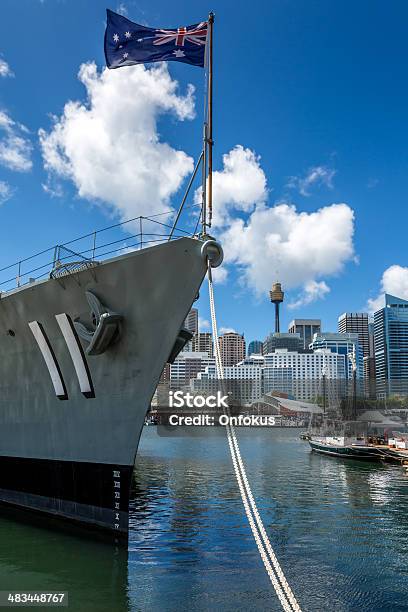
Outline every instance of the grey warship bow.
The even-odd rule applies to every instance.
[[[213,241],[182,237],[98,262],[84,258],[75,265],[62,264],[58,259],[45,279],[29,280],[22,286],[0,293],[0,502],[76,521],[111,531],[119,537],[127,536],[129,490],[139,439],[147,410],[166,361],[180,350],[187,339],[183,331],[183,322],[200,288],[209,260],[218,265],[223,257],[221,247]]]

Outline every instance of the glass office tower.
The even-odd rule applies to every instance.
[[[385,293],[385,306],[374,314],[374,338],[377,396],[383,398],[393,395],[408,394],[408,301]]]

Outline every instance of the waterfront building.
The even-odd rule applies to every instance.
[[[263,345],[262,341],[258,340],[254,340],[249,343],[247,351],[247,355],[249,356],[253,354],[262,354],[263,350]]]
[[[298,351],[303,349],[303,342],[301,337],[299,333],[271,333],[265,338],[263,345],[263,354],[265,355],[273,352],[277,349],[286,349],[290,351]]]
[[[259,354],[253,354],[250,356],[248,356],[243,360],[236,365],[251,365],[258,366],[262,367],[265,363],[265,359],[263,355]]]
[[[245,348],[246,348],[244,336],[235,332],[228,332],[219,336],[219,344],[222,366],[227,367],[235,365],[244,359],[245,355]]]
[[[369,321],[367,313],[352,313],[346,312],[338,317],[338,333],[351,333],[358,334],[359,342],[363,352],[363,357],[367,357],[370,355],[369,338]]]
[[[227,390],[231,389],[233,394],[240,404],[248,404],[258,400],[263,395],[263,372],[264,358],[258,355],[254,356],[245,359],[236,365],[223,367]],[[194,381],[193,387],[196,391],[199,388],[208,392],[216,392],[219,388],[219,384],[213,385],[217,379],[216,364],[207,367],[204,372],[197,375],[197,381]]]
[[[257,401],[266,393],[279,392],[291,397],[301,400],[312,400],[321,395],[323,374],[331,381],[337,392],[341,389],[340,385],[345,383],[346,357],[325,349],[318,349],[314,351],[289,351],[285,349],[276,349],[273,353],[264,356],[254,355],[233,366],[224,368],[224,375],[229,389],[245,403]],[[200,389],[207,392],[213,392],[217,389],[216,385],[217,377],[215,363],[206,368],[204,372],[197,374],[197,380],[192,382],[195,390]],[[232,381],[237,381],[235,386]]]
[[[339,381],[345,381],[346,375],[346,360],[345,355],[333,352],[327,348],[319,348],[313,351],[289,351],[285,349],[276,349],[274,353],[265,355],[265,364],[263,368],[263,385],[264,393],[279,391],[300,400],[311,400],[321,393],[323,374],[328,379]]]
[[[172,387],[180,387],[188,384],[190,380],[196,378],[198,373],[204,371],[206,367],[213,365],[215,366],[215,359],[211,357],[205,352],[182,351],[177,357],[174,362],[170,367],[170,382]]]
[[[208,357],[213,357],[213,343],[212,334],[209,332],[196,332],[191,342],[192,346],[191,350],[195,352],[205,352],[210,356]]]
[[[394,394],[408,394],[408,301],[385,293],[385,306],[374,314],[374,340],[377,395],[382,398]]]
[[[321,332],[321,319],[293,319],[289,325],[288,332],[291,334],[299,333],[303,343],[302,349],[308,349],[310,344],[312,341],[314,334]]]
[[[357,379],[362,381],[364,374],[363,353],[361,345],[359,343],[359,337],[357,333],[336,333],[322,332],[319,334],[315,334],[309,348],[313,350],[320,349],[328,349],[333,352],[345,356],[347,365],[346,370],[346,378],[351,380],[353,373],[353,365],[352,356],[355,355],[356,363],[356,375]]]

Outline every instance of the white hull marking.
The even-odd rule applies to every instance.
[[[39,322],[35,321],[29,323],[30,328],[41,352],[49,372],[57,397],[62,400],[68,399],[67,393],[60,368],[50,343],[42,326]]]
[[[91,398],[95,397],[93,385],[87,362],[81,345],[70,317],[66,313],[62,313],[55,316],[68,348],[77,376],[81,391],[87,398]]]

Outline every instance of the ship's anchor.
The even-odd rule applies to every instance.
[[[79,337],[90,343],[86,350],[87,355],[98,355],[103,353],[107,350],[109,346],[119,338],[123,316],[117,313],[111,311],[90,291],[86,291],[85,294],[92,313],[93,329],[89,329],[85,324],[78,320],[73,322]]]

